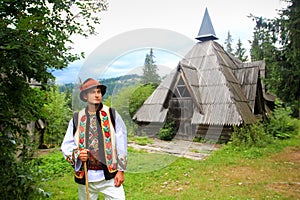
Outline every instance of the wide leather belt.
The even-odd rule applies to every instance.
[[[88,169],[91,170],[103,170],[102,166],[100,165],[88,165]]]
[[[100,161],[95,159],[92,157],[90,157],[88,161],[88,169],[91,170],[103,170],[103,169],[102,165]]]

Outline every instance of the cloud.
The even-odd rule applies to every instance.
[[[133,74],[135,74],[142,75],[146,54],[149,54],[150,50],[150,48],[143,48],[141,49],[132,51],[125,54],[121,56],[112,62],[107,69],[102,75],[101,78],[108,78],[126,75]],[[158,69],[157,73],[161,76],[165,76],[170,70],[176,67],[178,63],[181,59],[182,58],[173,53],[164,50],[153,48],[154,59],[156,66],[157,64]]]
[[[109,68],[115,68],[122,63],[117,63],[113,66],[108,66],[121,56],[136,48],[135,43],[142,42],[151,41],[153,45],[143,46],[141,47],[156,47],[157,42],[164,43],[164,48],[177,52],[180,56],[185,55],[186,49],[180,52],[174,48],[184,48],[179,44],[179,40],[186,40],[186,38],[195,42],[194,38],[197,36],[205,9],[207,6],[217,37],[219,38],[218,42],[223,45],[229,30],[233,38],[233,47],[240,38],[244,47],[249,51],[250,47],[248,40],[252,39],[254,23],[251,19],[247,17],[250,13],[256,16],[261,16],[267,18],[273,18],[277,16],[277,11],[288,4],[280,0],[254,0],[250,1],[232,0],[221,1],[219,0],[190,0],[186,1],[180,0],[154,0],[150,1],[132,0],[123,1],[115,0],[110,0],[108,11],[100,13],[101,19],[101,24],[96,27],[96,31],[100,34],[87,38],[76,36],[72,37],[74,41],[73,50],[75,53],[85,52],[87,58],[82,61],[78,76],[88,76],[92,75],[99,76]],[[154,41],[157,37],[152,31],[151,34],[140,32],[130,39],[126,38],[128,32],[142,29],[162,29],[177,33],[176,37],[172,34],[165,34],[164,37],[159,37],[158,41]],[[62,73],[55,73],[58,82],[65,82],[76,79],[75,72],[70,69],[72,64]],[[129,62],[134,66],[140,66],[133,59]],[[172,65],[172,61],[170,63],[165,65]],[[127,66],[124,62],[122,66]],[[178,37],[181,33],[182,37]]]
[[[56,80],[55,79],[56,84],[60,84],[58,85],[69,83],[75,83],[77,79],[78,73],[82,65],[83,61],[84,60],[78,60],[78,61],[71,63],[68,67],[61,70],[55,70],[52,74],[55,76]]]

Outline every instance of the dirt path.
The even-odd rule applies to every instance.
[[[163,141],[157,139],[153,139],[153,144],[141,145],[134,143],[129,143],[128,146],[132,147],[137,150],[144,150],[148,152],[155,152],[171,154],[176,156],[190,158],[190,159],[199,160],[203,159],[210,155],[211,152],[220,147],[220,145],[216,144],[205,144],[201,143],[182,140]]]

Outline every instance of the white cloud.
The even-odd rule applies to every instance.
[[[251,40],[254,26],[254,22],[246,16],[251,14],[268,18],[274,18],[277,14],[278,10],[287,5],[280,0],[254,0],[250,1],[232,0],[185,0],[153,0],[149,1],[133,0],[120,1],[118,0],[110,0],[108,10],[100,14],[102,17],[101,23],[97,28],[98,35],[90,37],[86,39],[82,37],[74,37],[75,42],[73,51],[78,53],[82,51],[86,53],[86,58],[93,54],[98,47],[104,44],[119,35],[125,32],[145,28],[158,28],[173,31],[193,40],[197,35],[201,24],[205,9],[207,7],[217,36],[219,39],[218,41],[222,46],[229,30],[235,42],[240,38],[245,49],[249,50],[250,46],[247,40]],[[96,60],[98,64],[105,63],[108,59],[112,60],[117,58],[112,58],[105,54],[104,48]],[[115,52],[120,52],[119,46],[128,46],[136,40],[124,40],[114,44]],[[166,37],[165,42],[171,46],[176,40]],[[101,69],[91,67],[97,73],[101,73]],[[141,35],[138,37],[156,37],[149,35]],[[113,48],[106,52],[112,53]],[[119,65],[116,62],[115,66]]]

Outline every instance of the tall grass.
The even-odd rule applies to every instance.
[[[248,125],[243,125],[239,127],[234,127],[234,130],[231,136],[232,145],[239,148],[264,147],[278,139],[286,139],[291,138],[298,135],[300,130],[300,121],[297,119],[291,117],[292,111],[289,107],[283,107],[283,103],[277,102],[274,112],[269,115],[264,121],[257,121],[256,123]]]

